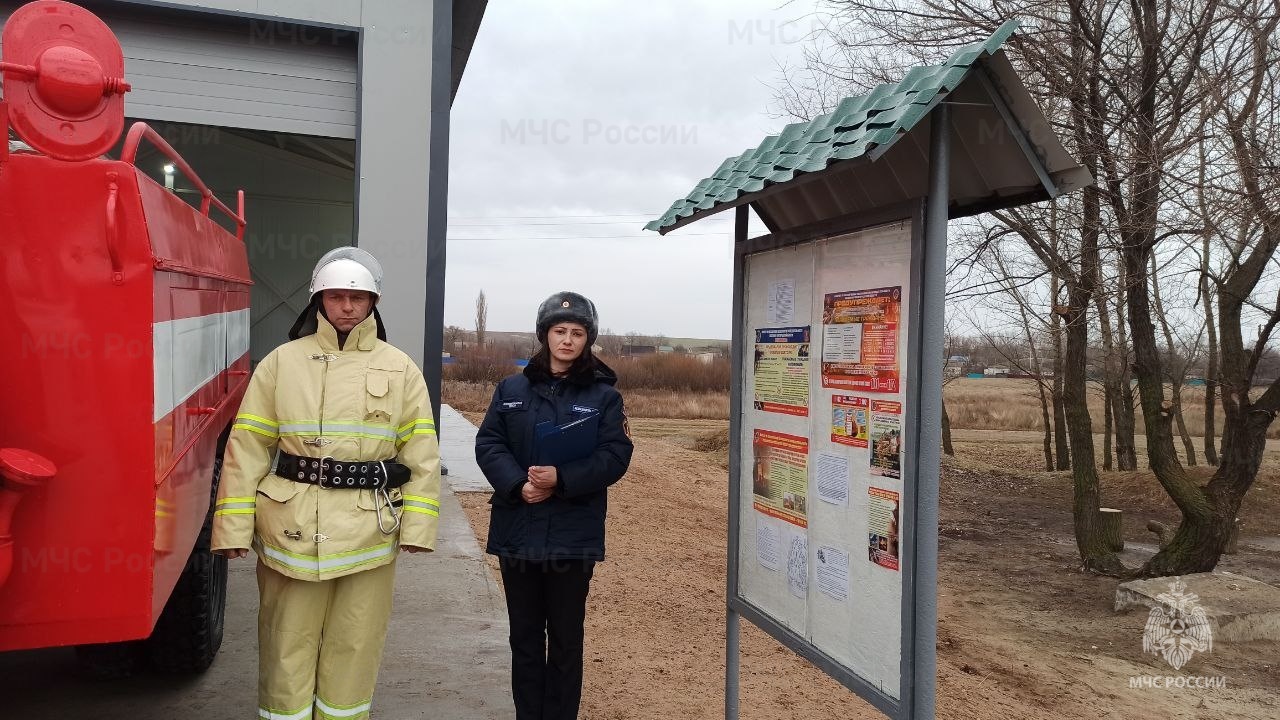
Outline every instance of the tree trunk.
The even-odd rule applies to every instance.
[[[1122,522],[1123,514],[1121,510],[1110,508],[1099,508],[1099,522],[1101,531],[1111,551],[1120,552],[1124,550],[1124,542],[1122,528]]]
[[[1203,446],[1207,464],[1214,466],[1219,464],[1216,436],[1216,399],[1218,368],[1218,348],[1217,333],[1213,311],[1213,304],[1208,274],[1210,251],[1209,234],[1207,229],[1203,237],[1200,287],[1205,315],[1208,344],[1207,364],[1204,378],[1205,386],[1205,398]]]
[[[1111,310],[1107,300],[1107,292],[1094,292],[1094,303],[1097,307],[1098,315],[1098,325],[1102,330],[1102,426],[1104,431],[1102,435],[1102,470],[1111,470],[1112,449],[1111,444],[1112,433],[1117,432],[1115,425],[1116,412],[1115,405],[1120,394],[1119,370],[1121,361],[1116,357],[1116,348],[1115,333],[1111,331]]]
[[[944,399],[942,402],[942,430],[943,450],[946,455],[950,456],[954,456],[955,454],[952,442],[951,424]]]
[[[1171,384],[1171,396],[1175,421],[1186,455],[1188,465],[1193,466],[1197,464],[1193,441],[1187,430],[1182,410],[1181,392],[1187,364],[1185,360],[1175,365],[1176,351],[1170,326],[1164,308],[1161,295],[1156,260],[1153,252],[1150,264],[1150,285],[1156,314],[1161,326],[1166,343],[1167,360],[1165,364],[1169,367],[1168,378]]]
[[[1092,425],[1087,402],[1088,311],[1099,286],[1099,239],[1101,232],[1101,195],[1096,185],[1082,189],[1082,219],[1080,227],[1080,272],[1076,282],[1067,282],[1068,301],[1063,318],[1067,337],[1063,377],[1064,401],[1070,445],[1073,486],[1073,527],[1079,555],[1086,570],[1116,575],[1126,571],[1116,554],[1109,549],[1099,527],[1100,488],[1094,451]],[[1084,109],[1088,103],[1077,97],[1071,104],[1074,130],[1083,165],[1097,178],[1099,143],[1104,142],[1100,118]],[[1079,33],[1072,33],[1071,54],[1087,66],[1089,54]],[[1088,94],[1090,102],[1098,92],[1098,76],[1085,71],[1086,85],[1076,91]]]
[[[1063,352],[1061,318],[1057,312],[1051,314],[1051,325],[1050,329],[1054,352],[1053,363],[1053,371],[1054,375],[1052,389],[1054,440],[1056,455],[1056,469],[1060,471],[1070,470],[1071,462],[1063,396],[1062,362]],[[1053,304],[1058,304],[1061,290],[1061,282],[1056,274],[1051,274],[1051,295]],[[1057,234],[1054,233],[1054,246],[1056,251]]]
[[[1205,386],[1205,400],[1203,446],[1207,465],[1214,466],[1219,464],[1216,439],[1215,414],[1218,365],[1218,345],[1209,274],[1210,268],[1212,223],[1206,195],[1208,162],[1203,139],[1198,145],[1199,162],[1198,171],[1198,193],[1199,207],[1203,230],[1201,238],[1201,257],[1199,289],[1203,305],[1208,342],[1207,361],[1204,378]]]
[[[1102,336],[1104,351],[1104,367],[1102,380],[1104,400],[1103,469],[1110,472],[1113,468],[1113,433],[1117,432],[1115,428],[1115,405],[1118,401],[1119,392],[1117,351],[1110,316],[1109,304],[1105,292],[1097,292],[1094,297]]]
[[[1025,336],[1028,343],[1031,366],[1028,371],[1035,377],[1041,408],[1043,432],[1043,449],[1045,460],[1045,470],[1051,473],[1054,469],[1053,436],[1053,425],[1050,418],[1049,401],[1041,370],[1041,365],[1031,329],[1030,321],[1025,304],[1020,294],[1015,292],[1014,296],[1018,303]],[[1002,265],[1001,270],[1005,271]]]
[[[1113,423],[1112,400],[1112,388],[1108,385],[1104,384],[1104,419],[1103,448],[1103,467],[1104,471],[1111,471],[1113,468],[1112,455],[1112,441]]]
[[[1049,399],[1043,381],[1038,381],[1037,385],[1039,392],[1042,413],[1043,437],[1043,449],[1046,471],[1051,472],[1055,470],[1053,436],[1054,429],[1049,410]]]
[[[1242,527],[1239,518],[1236,518],[1232,525],[1228,538],[1227,544],[1224,548],[1224,554],[1234,555],[1238,553],[1238,547],[1239,539]]]
[[[1113,410],[1116,434],[1116,452],[1117,468],[1122,471],[1131,471],[1137,469],[1135,434],[1136,430],[1135,399],[1133,391],[1131,357],[1125,315],[1129,294],[1125,292],[1123,279],[1119,284],[1117,310],[1119,317],[1117,325],[1117,391]],[[1121,269],[1123,278],[1123,263]]]
[[[1159,577],[1212,571],[1216,566],[1227,544],[1235,512],[1229,507],[1207,506],[1204,516],[1185,516],[1168,543],[1142,567],[1141,575],[1148,577]]]
[[[1086,358],[1088,347],[1088,332],[1086,310],[1090,301],[1089,292],[1073,286],[1068,293],[1070,314],[1066,319],[1067,344],[1064,374],[1064,397],[1072,458],[1073,496],[1073,524],[1078,551],[1085,570],[1116,575],[1123,573],[1124,568],[1102,534],[1098,510],[1101,493],[1094,456],[1093,435],[1086,394]]]
[[[1133,205],[1147,208],[1148,216],[1132,224],[1144,230],[1126,232],[1123,254],[1129,291],[1127,306],[1134,353],[1133,365],[1141,399],[1149,465],[1182,514],[1182,520],[1171,541],[1143,566],[1142,573],[1148,577],[1210,571],[1216,564],[1228,539],[1230,523],[1237,514],[1239,499],[1226,494],[1216,498],[1200,489],[1179,461],[1173,439],[1173,405],[1163,397],[1163,375],[1152,318],[1147,278],[1155,224],[1154,188],[1150,177],[1139,174],[1136,183],[1147,186],[1137,191],[1139,200]]]
[[[1070,470],[1071,465],[1070,446],[1069,441],[1064,399],[1063,400],[1062,363],[1058,360],[1055,364],[1055,376],[1051,393],[1053,415],[1054,437],[1056,460],[1056,469],[1060,471]]]

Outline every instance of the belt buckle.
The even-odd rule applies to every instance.
[[[325,470],[325,462],[334,459],[330,456],[323,456],[320,458],[319,477],[318,485],[323,489],[329,489],[325,484],[326,479]]]

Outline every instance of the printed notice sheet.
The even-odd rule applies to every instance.
[[[841,506],[847,506],[849,493],[849,460],[843,456],[820,452],[817,456],[816,469],[816,485],[819,499],[830,504]]]
[[[766,329],[757,329],[754,353],[754,406],[756,410],[801,416],[808,416],[810,380],[810,328],[806,326]]]
[[[808,449],[808,438],[758,429],[754,431],[753,450],[753,503],[756,510],[801,527],[807,527]]]
[[[788,585],[791,594],[796,597],[803,598],[807,597],[808,587],[808,562],[807,533],[803,530],[789,528],[787,531],[788,559],[787,563]]]
[[[816,579],[819,591],[838,601],[843,602],[847,600],[849,591],[849,554],[837,548],[823,545],[818,547],[816,554]]]
[[[782,280],[769,283],[768,294],[767,323],[776,326],[786,325],[794,322],[794,306],[795,280]]]
[[[900,389],[900,376],[898,330],[901,319],[901,286],[825,294],[824,298],[822,358],[822,387],[872,392],[897,393]]]
[[[872,475],[894,478],[901,478],[902,402],[873,400],[871,404],[870,435],[871,448],[870,459],[870,471]]]
[[[777,525],[763,517],[757,517],[756,538],[757,557],[760,564],[771,570],[778,570],[780,566],[780,531]]]
[[[846,395],[834,395],[832,399],[831,441],[838,444],[864,448],[868,447],[868,414],[869,398]]]
[[[869,535],[868,558],[874,564],[894,570],[899,570],[899,493],[874,487],[869,487],[868,521]]]

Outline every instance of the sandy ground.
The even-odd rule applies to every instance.
[[[1129,676],[1171,674],[1163,662],[1141,652],[1145,613],[1114,614],[1111,609],[1116,580],[1079,573],[1071,536],[1069,476],[1037,471],[1038,437],[1005,436],[998,447],[989,434],[957,432],[958,461],[948,461],[944,472],[941,535],[938,712],[940,718],[1055,718],[1266,719],[1280,718],[1280,653],[1276,643],[1214,644],[1212,653],[1195,656],[1182,674],[1227,677],[1227,689],[1197,690],[1129,689]],[[589,603],[583,717],[587,720],[723,717],[724,625],[727,483],[724,450],[698,451],[699,439],[725,432],[726,421],[636,420],[631,423],[638,448],[630,472],[611,494],[607,561],[598,568]],[[742,717],[781,720],[828,717],[877,719],[879,713],[754,627],[743,624]],[[1239,555],[1228,557],[1220,567],[1280,583],[1280,559],[1275,540],[1280,479],[1269,472],[1255,489],[1255,510]],[[1152,541],[1142,528],[1147,519],[1174,519],[1150,478],[1137,473],[1107,475],[1108,498],[1127,509],[1126,536],[1137,545]],[[482,541],[488,520],[484,494],[459,497]],[[1280,455],[1269,454],[1267,467],[1280,467]]]

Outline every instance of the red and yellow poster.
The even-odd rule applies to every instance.
[[[899,338],[898,330],[901,320],[901,286],[825,294],[824,299],[822,363],[822,387],[872,392],[897,393],[900,389]]]
[[[873,563],[892,570],[898,570],[900,565],[899,518],[899,493],[874,487],[869,487],[868,524],[869,543],[868,548],[868,559]]]
[[[868,414],[869,398],[845,395],[834,395],[832,399],[831,441],[838,444],[864,448],[868,448]]]
[[[763,513],[802,527],[807,527],[808,449],[808,438],[764,430],[755,430],[753,442],[753,507]]]

